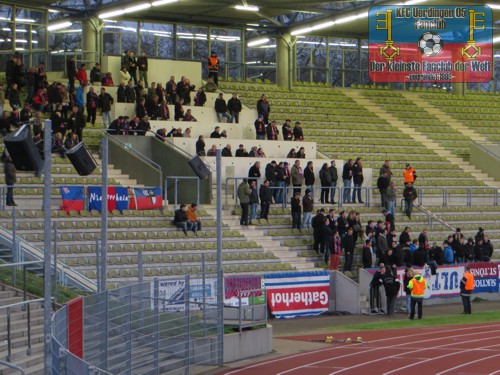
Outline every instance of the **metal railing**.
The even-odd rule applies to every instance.
[[[231,326],[231,320],[234,320],[240,333],[244,328],[253,327],[259,325],[266,324],[268,316],[267,303],[267,294],[261,289],[251,289],[243,291],[238,291],[238,306],[228,305],[224,305],[224,317],[226,326]],[[243,298],[248,298],[248,305],[243,303]],[[259,296],[261,299],[257,302]],[[236,315],[232,312],[235,311]]]
[[[2,360],[0,360],[0,365],[10,368],[16,371],[19,371],[21,375],[25,375],[25,373],[24,369],[20,368],[20,367],[4,361]]]
[[[171,372],[189,374],[192,366],[219,366],[223,362],[218,350],[223,343],[218,341],[217,330],[219,318],[223,313],[217,306],[217,274],[204,274],[158,279],[153,281],[134,284],[84,297],[82,306],[83,328],[82,346],[83,358],[78,358],[68,351],[71,339],[68,335],[69,320],[67,306],[54,313],[52,326],[53,350],[53,374],[72,374],[85,375],[89,374],[148,373],[154,374]]]
[[[164,199],[166,203],[168,200],[168,195],[169,189],[168,180],[173,180],[174,195],[174,199],[173,201],[174,205],[174,209],[178,209],[178,185],[180,181],[186,180],[190,181],[195,180],[197,187],[196,200],[192,200],[199,205],[200,203],[200,179],[195,176],[168,176],[165,178],[165,182]]]
[[[0,306],[0,311],[5,311],[6,315],[6,327],[5,332],[7,333],[7,337],[6,341],[7,345],[7,354],[6,361],[11,363],[12,355],[12,339],[11,318],[12,310],[18,307],[22,307],[22,311],[26,311],[26,326],[27,344],[26,355],[31,355],[32,343],[31,310],[30,306],[35,303],[39,303],[43,304],[45,298],[40,298],[38,299],[29,300],[2,306]]]

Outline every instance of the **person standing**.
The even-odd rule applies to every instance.
[[[218,78],[219,64],[219,60],[217,56],[215,51],[211,51],[211,55],[208,59],[208,69],[209,73],[208,78],[212,78],[214,83],[218,86]]]
[[[313,212],[314,205],[314,201],[311,195],[310,196],[311,191],[310,189],[306,189],[302,200],[303,214],[303,227],[308,229],[311,228],[312,210]]]
[[[85,118],[83,112],[79,110],[78,106],[73,106],[71,114],[68,123],[68,129],[77,134],[78,140],[80,142],[82,142],[83,138],[83,129],[85,128],[86,124]]]
[[[294,188],[293,189],[293,195],[294,193],[294,196],[297,191],[300,195],[304,177],[301,166],[300,165],[300,160],[296,160],[293,166],[292,166],[290,174],[291,174],[291,181]]]
[[[273,120],[267,125],[265,129],[267,138],[267,140],[278,140],[279,131],[276,125],[276,121]]]
[[[227,107],[228,110],[231,117],[231,123],[234,118],[236,124],[240,123],[239,122],[239,115],[242,110],[242,104],[240,100],[238,99],[237,94],[235,91],[233,94],[232,92],[232,98],[228,100]]]
[[[270,205],[272,201],[272,195],[271,190],[269,187],[269,181],[267,180],[266,179],[260,187],[259,194],[261,205],[260,219],[268,219],[268,217]]]
[[[250,209],[250,219],[249,224],[252,224],[252,220],[256,220],[257,218],[257,214],[259,202],[259,197],[256,186],[256,181],[254,180],[249,181],[251,192],[249,199]]]
[[[386,198],[387,190],[389,186],[389,181],[387,177],[387,172],[384,172],[378,177],[377,182],[377,187],[379,191],[381,198],[381,205],[383,208],[387,208],[387,202]]]
[[[250,200],[250,196],[252,192],[248,182],[247,178],[244,178],[238,187],[237,191],[237,195],[240,202],[240,206],[242,211],[240,219],[240,225],[246,227],[248,226],[249,206]]]
[[[344,164],[342,176],[343,182],[343,203],[350,203],[351,201],[350,189],[353,175],[352,173],[353,159],[350,159]]]
[[[69,82],[68,88],[68,92],[72,91],[74,87],[74,83],[77,77],[77,69],[76,65],[75,56],[70,56],[67,61],[66,64],[66,71]]]
[[[217,116],[218,122],[222,122],[223,117],[225,117],[227,123],[231,123],[232,122],[232,118],[231,117],[227,112],[228,108],[226,102],[223,97],[223,93],[219,93],[219,97],[215,100],[214,107]]]
[[[91,86],[89,89],[89,91],[86,96],[86,101],[87,117],[86,121],[91,123],[93,127],[95,125],[96,117],[97,107],[99,103],[99,99],[97,95],[94,91],[94,88]]]
[[[338,204],[335,200],[335,196],[338,178],[338,173],[335,160],[332,160],[331,163],[330,167],[328,168],[331,178],[330,200],[331,205],[332,204]]]
[[[400,283],[397,279],[397,275],[392,272],[397,272],[397,268],[391,269],[391,267],[387,265],[386,268],[386,275],[383,279],[383,285],[385,290],[386,298],[386,315],[391,316],[395,315],[394,312],[394,308],[397,296],[399,292],[400,287]]]
[[[314,188],[315,178],[313,168],[313,163],[312,161],[308,161],[306,167],[304,171],[304,178],[305,186],[310,189],[313,199],[314,197]]]
[[[369,285],[370,289],[370,314],[376,314],[381,313],[382,315],[385,311],[382,307],[382,303],[380,291],[380,286],[382,285],[386,270],[384,264],[380,262],[379,268],[374,274],[371,281]]]
[[[406,296],[406,310],[409,316],[411,309],[411,291],[408,287],[410,280],[412,280],[415,275],[415,273],[410,262],[406,264],[405,272],[403,280],[403,285]]]
[[[410,320],[414,320],[416,309],[416,305],[418,308],[418,319],[422,319],[422,315],[423,299],[425,290],[428,286],[427,282],[420,273],[417,273],[410,281],[408,284],[408,288],[411,292],[411,310],[409,318]]]
[[[330,254],[330,259],[329,270],[338,270],[338,266],[341,253],[342,253],[341,246],[341,240],[338,231],[334,230],[332,250]]]
[[[407,216],[411,219],[411,216],[413,207],[413,203],[417,198],[418,197],[416,189],[414,188],[412,183],[408,182],[403,192],[403,195],[405,203],[405,212]]]
[[[319,253],[324,251],[324,244],[321,230],[324,222],[325,217],[324,212],[325,212],[323,208],[321,208],[314,217],[311,222],[313,230],[313,250]]]
[[[470,270],[470,266],[466,265],[464,268],[464,274],[462,278],[460,284],[460,292],[464,309],[463,314],[471,314],[471,295],[474,289],[475,285],[474,277]]]
[[[325,203],[329,204],[330,203],[329,198],[329,194],[332,182],[331,177],[332,179],[327,163],[324,163],[319,173],[319,176],[321,184],[321,192],[320,203],[324,204]]]
[[[383,173],[386,173],[386,177],[388,180],[389,181],[392,179],[393,175],[390,165],[390,160],[385,160],[385,161],[381,168],[380,167],[379,176],[382,176]]]
[[[148,87],[148,59],[146,55],[146,52],[143,51],[137,60],[137,63],[139,71],[139,80],[144,82],[145,86]]]
[[[407,163],[404,171],[403,172],[404,180],[404,184],[406,185],[409,183],[414,184],[415,180],[417,179],[417,175],[415,170],[413,169],[409,163]]]
[[[300,192],[294,192],[294,194],[292,198],[291,199],[291,203],[292,225],[292,229],[297,228],[300,232],[301,226],[301,215],[302,211],[300,199]]]
[[[252,167],[250,167],[248,174],[248,178],[249,182],[256,181],[261,177],[260,168],[260,162],[258,161],[256,161]]]
[[[321,228],[321,233],[325,248],[324,257],[324,261],[328,266],[330,254],[333,253],[333,248],[334,232],[331,226],[330,225],[330,221],[328,216],[324,218],[324,221]]]
[[[137,85],[137,60],[135,56],[135,53],[131,51],[129,51],[128,60],[129,60],[128,67],[128,71],[131,79],[132,78],[134,82],[134,85]]]
[[[346,235],[342,239],[341,243],[345,258],[344,263],[344,273],[347,271],[351,271],[354,254],[355,246],[355,239],[353,234],[354,232],[353,227],[349,227]]]
[[[269,121],[269,115],[271,111],[270,105],[268,101],[267,102],[267,98],[266,94],[262,94],[261,99],[258,100],[257,105],[257,111],[259,115],[259,118],[261,114],[263,118],[263,122],[267,125]]]
[[[355,162],[352,168],[352,172],[353,184],[354,186],[352,192],[352,203],[356,203],[356,196],[357,194],[358,203],[364,203],[362,199],[361,198],[361,187],[364,180],[363,173],[362,164],[362,160],[359,156]]]
[[[6,203],[7,206],[17,206],[14,200],[14,189],[13,187],[16,182],[16,169],[12,159],[6,148],[2,155],[2,161],[4,162],[4,166],[5,182],[7,186]]]
[[[99,107],[101,110],[103,118],[103,126],[106,130],[108,128],[112,121],[111,110],[111,106],[113,105],[114,101],[110,94],[106,92],[105,88],[103,87],[100,91],[100,96],[99,94],[98,101]]]
[[[386,199],[387,210],[392,214],[393,219],[395,218],[396,214],[396,207],[397,193],[397,189],[395,186],[393,181],[390,181],[385,195]]]

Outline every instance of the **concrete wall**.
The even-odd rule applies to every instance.
[[[173,127],[178,128],[182,128],[184,132],[187,127],[191,127],[191,138],[198,139],[198,135],[205,135],[205,144],[209,145],[209,137],[216,126],[220,126],[221,130],[226,130],[229,138],[234,139],[254,139],[249,126],[242,126],[242,124],[228,123],[219,123],[215,121],[189,122],[162,121],[152,120],[150,122],[152,131],[156,132],[159,128],[166,128],[169,132]]]
[[[223,362],[226,363],[237,361],[242,359],[254,357],[260,355],[267,354],[272,351],[272,342],[273,330],[271,325],[267,325],[265,328],[224,335],[224,349]]]
[[[490,143],[480,144],[473,142],[475,143],[471,143],[470,150],[470,160],[473,165],[495,179],[496,181],[500,181],[500,144],[496,144]]]
[[[205,137],[206,151],[208,151],[212,145],[216,145],[219,148],[224,148],[227,144],[231,145],[233,156],[241,143],[249,152],[254,145],[258,148],[262,147],[266,155],[271,158],[286,158],[286,157],[292,147],[297,150],[301,147],[305,148],[306,157],[316,158],[316,143],[314,142],[273,141],[267,140],[243,139],[232,139],[234,138],[230,132],[231,139],[213,139],[209,139],[209,134],[204,133]],[[191,154],[196,154],[196,148],[195,144],[198,139],[197,135],[190,138],[178,138],[174,137],[171,139],[174,144]]]
[[[175,76],[176,81],[179,81],[182,76],[188,77],[193,85],[197,88],[202,85],[202,70],[200,62],[186,61],[179,61],[160,59],[156,59],[148,58],[148,80],[150,85],[153,82],[161,82],[165,87],[165,83],[169,80],[171,75]],[[101,60],[101,71],[104,73],[111,72],[115,83],[118,84],[119,72],[121,68],[121,56],[104,56]]]
[[[352,314],[360,314],[360,285],[340,272],[335,271],[331,273],[330,292],[331,303],[329,311],[346,311]]]

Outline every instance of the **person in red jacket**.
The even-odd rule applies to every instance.
[[[83,62],[78,69],[76,76],[76,77],[80,84],[80,86],[86,86],[88,83],[88,78],[85,64]]]

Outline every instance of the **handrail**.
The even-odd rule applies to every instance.
[[[18,371],[20,371],[21,375],[25,375],[25,370],[18,366],[2,360],[0,360],[0,364]]]
[[[63,276],[58,280],[64,281],[68,281],[72,283],[76,286],[90,292],[95,292],[97,289],[96,283],[92,281],[78,272],[69,267],[58,260],[57,265],[57,269]],[[31,256],[43,262],[44,256],[44,252],[34,245],[20,238],[16,238],[16,243],[20,250],[20,255],[25,256],[24,252],[28,252]],[[0,226],[0,239],[3,239],[11,244],[13,243],[13,233]]]
[[[500,156],[495,154],[483,146],[488,145],[500,146],[500,143],[496,142],[480,141],[475,141],[472,143],[481,149],[481,150],[485,152],[498,161],[500,161]]]
[[[1,306],[0,305],[0,310],[10,308],[21,306],[26,304],[33,303],[44,302],[44,298],[40,298],[38,299],[28,300],[15,303],[7,305]],[[53,300],[53,297],[52,298]]]

